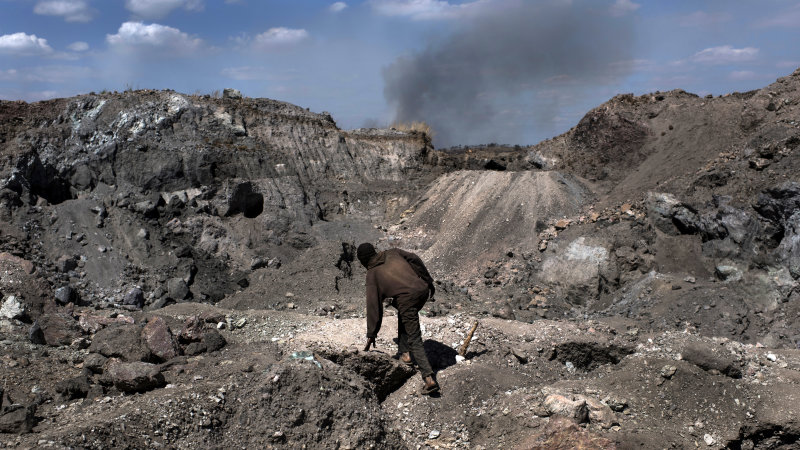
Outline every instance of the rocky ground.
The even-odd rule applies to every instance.
[[[682,91],[616,97],[591,111],[566,134],[527,148],[482,147],[436,152],[425,135],[391,130],[340,130],[330,116],[272,100],[242,98],[231,90],[221,99],[160,91],[93,94],[38,103],[0,102],[0,374],[0,445],[20,448],[195,447],[354,448],[798,448],[800,360],[797,280],[800,276],[800,186],[797,151],[800,140],[800,70],[758,91],[704,99]],[[443,391],[436,397],[420,396],[416,373],[393,358],[395,318],[387,317],[375,351],[364,352],[363,269],[354,259],[355,246],[364,241],[416,251],[427,263],[437,281],[437,299],[423,310],[424,339]],[[465,358],[455,352],[475,321],[480,323]]]

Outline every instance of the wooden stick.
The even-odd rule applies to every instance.
[[[459,347],[458,354],[462,356],[466,356],[467,350],[469,345],[478,326],[479,321],[475,321],[472,326],[469,332],[462,345]]]

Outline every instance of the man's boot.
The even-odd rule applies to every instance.
[[[424,384],[422,390],[422,394],[429,395],[435,392],[439,392],[439,386],[438,384],[431,375],[423,378]]]

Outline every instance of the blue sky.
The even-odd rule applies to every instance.
[[[757,89],[800,67],[800,0],[708,0],[704,1],[582,0],[220,0],[0,0],[0,99],[33,101],[94,91],[144,88],[171,89],[186,93],[209,93],[232,86],[247,96],[285,100],[318,112],[330,111],[341,128],[390,124],[394,120],[426,120],[434,126],[437,146],[485,143],[532,144],[568,130],[590,109],[618,93],[642,93],[679,88],[702,95]]]

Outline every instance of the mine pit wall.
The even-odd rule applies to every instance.
[[[0,216],[6,228],[34,228],[43,241],[40,255],[29,255],[38,264],[51,266],[64,255],[80,262],[85,281],[95,283],[103,296],[129,282],[158,286],[173,278],[202,279],[204,269],[222,273],[212,278],[219,287],[207,292],[191,292],[195,299],[212,300],[241,287],[235,284],[256,258],[286,260],[328,238],[314,226],[321,223],[364,223],[367,229],[405,210],[416,194],[422,166],[432,147],[424,134],[369,129],[340,131],[329,114],[315,114],[297,106],[266,99],[217,99],[179,94],[171,91],[136,91],[122,93],[90,95],[41,103],[0,102],[0,144]],[[66,273],[52,283],[65,283],[71,274]]]

